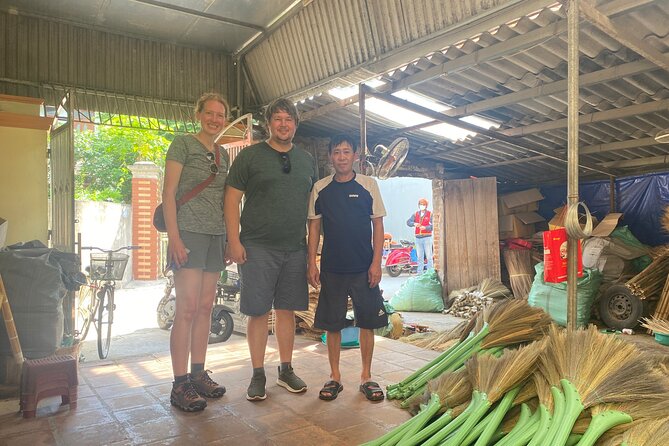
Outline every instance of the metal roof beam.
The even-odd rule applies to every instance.
[[[669,155],[663,155],[661,156],[650,157],[637,159],[616,161],[606,162],[600,163],[603,167],[622,168],[628,168],[648,166],[655,165],[655,166],[660,165],[669,166]]]
[[[133,0],[139,3],[147,4],[153,6],[161,8],[179,12],[190,15],[215,21],[239,26],[256,30],[262,32],[266,31],[263,27],[258,25],[229,18],[218,15],[183,7],[155,0]]]
[[[396,97],[390,94],[377,92],[371,89],[367,88],[367,94],[393,104],[440,121],[457,127],[466,130],[487,136],[493,138],[538,154],[545,155],[550,158],[567,163],[567,158],[564,154],[556,153],[550,149],[538,148],[520,139],[511,137],[496,131],[484,129],[460,120],[446,116],[443,114]],[[610,176],[614,174],[600,167],[582,162],[578,165],[583,168],[595,171]]]
[[[547,26],[487,47],[416,73],[398,81],[393,82],[391,87],[382,90],[385,91],[396,91],[411,87],[444,75],[472,67],[487,61],[507,56],[537,45],[566,32],[567,28],[565,19]]]
[[[604,121],[617,119],[621,119],[626,117],[669,110],[669,99],[662,100],[604,111],[581,115],[579,118],[579,124],[587,124]],[[520,136],[552,130],[567,128],[567,118],[561,119],[502,130],[500,133],[507,136]]]
[[[580,4],[580,11],[584,17],[603,32],[609,35],[622,44],[663,69],[669,71],[669,57],[664,54],[642,40],[625,31],[615,24],[603,13],[599,11],[591,0],[583,0]]]
[[[579,152],[582,155],[607,152],[637,148],[647,146],[658,144],[652,136],[647,138],[635,139],[604,144],[600,144],[582,147]],[[492,168],[507,165],[539,161],[548,158],[544,155],[535,156],[492,163],[474,166],[469,166],[473,169]],[[599,165],[606,166],[611,163],[617,163],[620,161],[601,163]],[[467,150],[467,148],[461,148],[453,151],[449,151],[449,154],[453,152]],[[608,167],[620,167],[617,164]],[[626,160],[629,161],[637,161],[635,160]]]
[[[446,110],[444,114],[454,117],[458,117],[470,115],[484,111],[541,97],[551,95],[562,93],[566,91],[568,83],[565,79],[507,94]],[[579,85],[580,87],[584,87],[618,79],[626,76],[630,76],[644,72],[655,67],[653,63],[643,60],[641,60],[581,75]]]

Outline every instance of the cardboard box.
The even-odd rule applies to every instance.
[[[622,213],[610,213],[605,216],[594,228],[590,236],[597,237],[605,237],[610,235],[617,226],[620,219],[623,215]],[[593,217],[593,227],[595,222]]]
[[[1,217],[0,218],[0,248],[1,248],[5,247],[6,241],[7,232],[8,228],[8,224],[7,220],[6,220]]]
[[[530,212],[534,212],[538,211],[539,206],[537,202],[528,203],[524,205],[513,208],[508,208],[500,198],[498,201],[498,215],[510,215],[520,213]]]
[[[499,213],[502,215],[507,215],[519,213],[532,212],[538,210],[538,202],[544,198],[538,189],[534,188],[528,190],[505,194],[499,197]]]
[[[500,239],[502,240],[512,238],[528,237],[533,235],[535,231],[535,228],[534,224],[546,220],[535,212],[526,212],[522,213],[503,216],[499,217],[499,225]]]

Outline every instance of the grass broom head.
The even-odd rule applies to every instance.
[[[553,399],[552,394],[550,390],[551,386],[547,380],[540,371],[539,367],[541,363],[541,356],[537,364],[537,370],[532,374],[531,381],[533,383],[535,392],[538,399],[541,404],[547,408],[550,413],[554,412],[553,411]]]
[[[565,331],[565,349],[566,354],[558,359],[558,366],[563,377],[568,379],[576,387],[585,408],[604,403],[617,403],[641,401],[654,396],[669,394],[669,386],[666,379],[644,361],[643,355],[635,346],[616,337],[600,333],[594,325],[585,330]]]
[[[543,309],[530,306],[525,300],[517,299],[507,299],[495,303],[482,311],[483,322],[487,322],[489,326],[489,333],[482,342],[482,348],[487,348],[531,342],[544,337],[548,329],[552,324],[551,318]]]
[[[500,299],[504,298],[508,298],[512,297],[512,295],[508,288],[497,279],[489,278],[484,278],[478,286],[478,290],[484,298]]]
[[[537,398],[537,392],[535,384],[532,380],[527,380],[516,397],[513,402],[513,406],[518,406],[521,404]]]
[[[669,435],[669,418],[661,418],[659,419],[648,420],[629,429],[621,435],[621,440],[627,443],[628,446],[666,446]]]
[[[487,394],[488,401],[493,403],[501,399],[504,394],[513,388],[520,385],[529,378],[534,371],[538,358],[545,346],[542,340],[514,350],[506,350],[504,354],[498,358],[491,355],[475,355],[464,364],[474,388]]]
[[[459,405],[468,403],[471,398],[473,389],[469,376],[465,368],[460,368],[459,370],[452,372],[445,373],[434,379],[428,382],[427,387],[428,399],[431,394],[435,393],[439,395],[442,407],[454,408]]]
[[[443,344],[451,340],[457,340],[462,336],[463,332],[470,322],[467,321],[463,321],[451,329],[435,332],[415,333],[405,337],[400,338],[401,341],[423,348],[428,348],[427,346],[433,343],[435,339],[439,338],[440,339],[439,343]]]
[[[547,383],[550,390],[550,386],[560,386],[560,380],[563,376],[562,371],[559,366],[567,361],[566,354],[566,331],[556,325],[552,325],[549,329],[546,339],[546,346],[539,359],[537,367],[538,371]]]

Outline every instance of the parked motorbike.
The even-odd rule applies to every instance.
[[[413,242],[405,240],[400,240],[400,247],[391,247],[391,250],[386,259],[385,266],[387,273],[392,277],[398,277],[403,272],[416,273],[418,264],[416,251]]]
[[[239,276],[234,271],[226,271],[228,277],[223,277],[218,281],[214,306],[212,312],[211,324],[208,343],[210,344],[223,342],[230,338],[233,332],[234,324],[232,316],[236,311],[237,295],[240,289],[239,282]],[[176,297],[174,291],[174,281],[173,274],[170,270],[166,275],[167,279],[164,294],[157,307],[157,319],[158,325],[161,329],[168,330],[172,327],[174,319],[176,307]]]

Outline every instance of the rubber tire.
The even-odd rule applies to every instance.
[[[646,302],[635,295],[624,285],[613,285],[602,295],[599,301],[599,311],[602,321],[610,328],[620,330],[626,328],[635,328],[639,323],[639,319],[643,317],[647,306]]]
[[[98,354],[100,359],[106,359],[108,355],[111,339],[111,332],[113,321],[113,315],[115,307],[113,289],[107,287],[100,291],[99,294],[100,300],[98,308],[97,331],[98,336],[97,339]]]
[[[389,276],[393,277],[397,277],[402,273],[403,267],[403,266],[398,264],[396,265],[386,266],[386,270]]]
[[[218,311],[215,307],[212,313],[212,323],[208,340],[208,344],[218,343],[227,341],[233,333],[234,326],[234,322],[232,317],[228,311],[222,310]],[[218,316],[214,315],[218,312]]]
[[[164,330],[169,330],[173,324],[176,301],[176,297],[173,293],[168,296],[164,296],[160,301],[157,307],[157,314],[156,316],[158,327]]]

